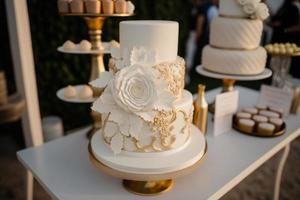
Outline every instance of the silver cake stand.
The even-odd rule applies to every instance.
[[[272,71],[271,70],[266,68],[262,73],[255,75],[233,75],[218,73],[206,70],[202,65],[198,65],[196,68],[196,72],[201,75],[208,77],[217,79],[221,79],[223,81],[222,92],[222,93],[229,92],[234,90],[234,85],[236,81],[252,81],[265,79],[271,76],[272,75]],[[209,104],[209,111],[212,113],[214,113],[215,107],[215,103],[213,100],[213,102]]]

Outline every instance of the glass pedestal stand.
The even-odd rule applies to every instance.
[[[109,50],[105,49],[101,38],[103,26],[106,18],[111,17],[126,17],[134,15],[132,14],[113,14],[109,15],[105,14],[85,14],[87,13],[80,14],[66,13],[60,15],[65,16],[70,16],[83,17],[85,21],[88,28],[88,32],[92,46],[92,49],[89,51],[73,51],[75,52],[66,51],[61,47],[57,50],[63,53],[80,54],[87,54],[91,55],[91,70],[90,75],[89,82],[98,78],[99,78],[100,74],[105,71],[105,67],[103,59],[104,54],[108,54]],[[101,128],[101,115],[91,110],[91,116],[93,123],[91,130],[86,134],[89,139],[97,130]],[[102,94],[102,89],[93,88],[93,97],[98,97]],[[80,101],[76,103],[81,103]]]
[[[261,74],[255,75],[248,75],[250,76],[244,75],[228,75],[219,73],[215,73],[207,70],[203,68],[204,67],[200,65],[196,67],[196,72],[204,76],[217,79],[221,79],[223,82],[223,86],[222,91],[221,93],[233,91],[234,89],[234,85],[236,82],[237,81],[251,81],[264,79],[269,77],[272,75],[272,71],[271,70],[266,68]],[[215,109],[215,103],[214,101],[209,104],[209,111],[212,113],[214,113]]]

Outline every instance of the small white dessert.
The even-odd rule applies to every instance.
[[[278,113],[270,111],[263,110],[259,112],[259,114],[270,118],[279,118],[280,116]]]
[[[256,108],[259,110],[266,110],[267,108],[267,106],[263,105],[256,105]]]
[[[91,50],[92,46],[90,42],[86,40],[82,40],[79,45],[79,50],[83,51],[87,51]]]
[[[259,123],[258,126],[258,133],[264,135],[271,135],[273,134],[275,129],[275,125],[268,123]]]
[[[63,45],[63,49],[67,51],[72,51],[76,49],[76,45],[71,41],[70,40],[66,41]]]
[[[258,110],[255,108],[244,108],[243,110],[244,112],[249,113],[253,115],[254,115],[258,113]]]
[[[254,121],[258,123],[264,123],[268,122],[268,118],[264,116],[256,115],[254,115],[253,118]]]
[[[110,48],[114,47],[119,48],[120,48],[120,43],[119,43],[115,40],[111,40],[109,43]]]
[[[252,133],[255,125],[255,122],[253,120],[249,119],[240,119],[238,122],[238,128],[242,131],[249,133]]]
[[[93,97],[93,91],[90,86],[86,85],[84,85],[80,90],[78,95],[80,99],[88,99]]]
[[[250,113],[242,112],[238,112],[236,115],[237,118],[239,119],[243,118],[246,119],[250,119],[251,118],[251,114]]]
[[[84,11],[84,4],[83,0],[72,0],[71,2],[70,0],[70,4],[71,12],[74,13],[83,13]]]
[[[74,87],[70,85],[68,86],[64,89],[64,97],[68,99],[71,99],[76,98],[77,94],[77,92],[75,88],[76,87]]]
[[[135,8],[134,4],[130,1],[127,1],[127,13],[132,14],[134,13]]]
[[[69,11],[69,0],[58,0],[57,4],[58,2],[58,9],[59,13],[68,13]]]
[[[282,118],[284,111],[282,108],[274,107],[269,107],[269,109],[270,111],[278,113]]]
[[[283,124],[283,120],[279,118],[272,118],[268,121],[271,123],[274,125],[275,125],[276,129],[276,131],[280,130],[280,129]]]

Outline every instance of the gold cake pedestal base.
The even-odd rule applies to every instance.
[[[175,182],[171,179],[166,179],[168,180],[152,181],[141,181],[127,180],[123,180],[122,183],[123,187],[128,191],[134,194],[145,196],[157,195],[168,191],[171,190],[172,187],[174,183]]]
[[[88,150],[89,154],[89,158],[93,165],[101,171],[113,177],[117,178],[122,179],[122,184],[125,189],[130,192],[137,195],[148,196],[157,195],[166,192],[170,191],[174,183],[174,179],[178,177],[184,176],[190,173],[200,166],[205,158],[207,151],[207,144],[206,142],[204,154],[196,163],[191,166],[184,169],[179,170],[172,172],[161,174],[144,174],[125,172],[114,169],[104,164],[98,160],[94,155],[90,144],[89,142]]]

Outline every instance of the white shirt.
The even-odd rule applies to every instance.
[[[210,7],[207,13],[207,18],[209,25],[213,19],[219,15],[219,13],[218,8],[214,5]]]

